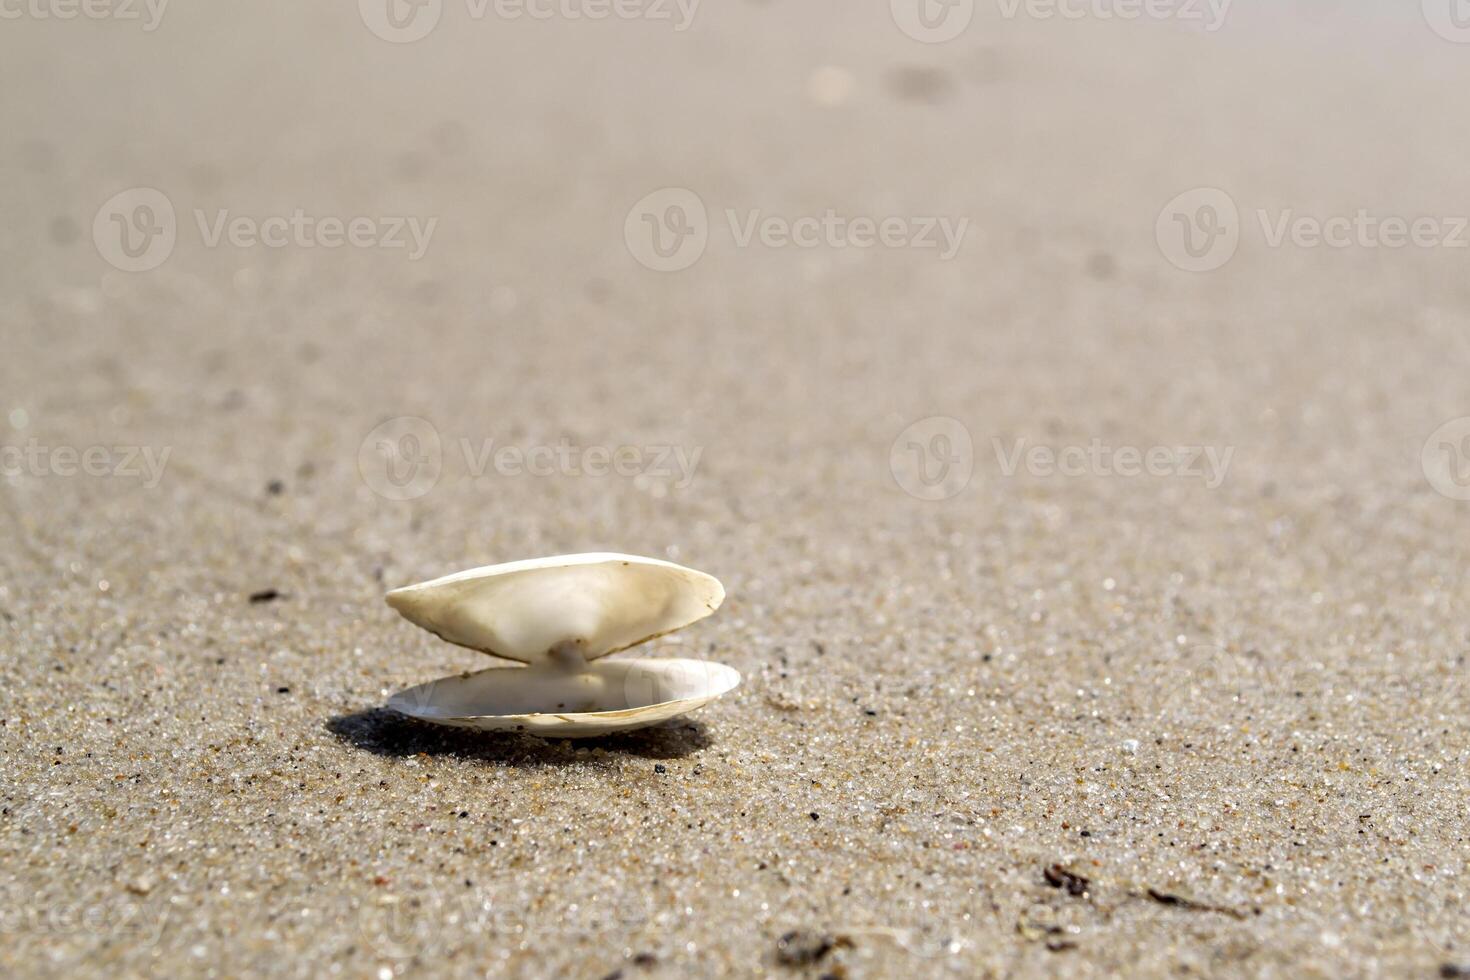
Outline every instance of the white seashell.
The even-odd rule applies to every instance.
[[[403,714],[441,724],[490,730],[519,730],[556,737],[588,736],[643,727],[692,711],[739,685],[740,673],[725,665],[687,659],[608,661],[597,660],[690,624],[714,612],[725,598],[722,585],[712,576],[660,560],[610,553],[553,556],[474,569],[388,592],[385,601],[407,619],[450,642],[528,666],[520,668],[495,668],[443,678],[402,691],[390,698],[389,707]]]

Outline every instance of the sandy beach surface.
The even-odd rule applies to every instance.
[[[1363,12],[1310,4],[1129,4],[798,2],[478,4],[91,4],[25,0],[0,28],[0,973],[10,976],[572,977],[1317,976],[1470,976],[1470,590],[1470,295],[1464,109],[1470,35],[1434,0]],[[385,590],[479,564],[601,549],[665,558],[718,575],[730,596],[714,617],[620,657],[707,657],[741,671],[740,689],[668,727],[583,742],[436,730],[384,710],[394,690],[491,661],[412,628],[381,601]]]

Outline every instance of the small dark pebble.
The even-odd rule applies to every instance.
[[[1086,895],[1091,879],[1068,870],[1059,863],[1054,863],[1043,870],[1043,877],[1046,883],[1054,888],[1064,889],[1069,895],[1076,896]]]
[[[1451,963],[1443,963],[1439,969],[1439,976],[1448,980],[1454,980],[1454,978],[1465,978],[1470,977],[1470,963],[1461,964]]]
[[[794,930],[785,934],[777,942],[776,959],[779,964],[790,967],[801,967],[817,963],[837,948],[852,948],[852,941],[845,936],[835,936],[810,932],[803,930]]]
[[[278,496],[284,493],[285,485],[282,480],[276,479],[270,481],[267,485],[266,489],[268,494],[274,496]]]
[[[1149,898],[1161,904],[1175,906],[1187,906],[1191,904],[1186,900],[1179,896],[1163,892],[1154,888],[1149,888],[1146,892]]]
[[[864,715],[871,717],[875,717],[878,712],[872,709],[864,709]]]
[[[641,967],[648,967],[656,964],[657,958],[655,954],[648,952],[640,952],[631,959],[633,963]]]
[[[1113,278],[1116,272],[1116,262],[1110,254],[1103,252],[1095,252],[1087,259],[1087,271],[1094,279],[1105,280]]]
[[[606,975],[602,980],[622,980],[623,976],[623,972],[621,969],[617,969]]]
[[[1091,832],[1087,830],[1080,831],[1080,836],[1086,838],[1091,837]]]
[[[291,689],[289,686],[281,686],[276,689],[277,693],[282,694],[286,694],[290,693]]]
[[[53,242],[58,245],[69,245],[76,241],[79,236],[79,229],[77,223],[68,216],[62,215],[53,218],[50,224],[50,235]]]
[[[662,764],[655,764],[654,769],[655,774],[665,774],[667,771],[666,767]]]
[[[252,593],[249,597],[249,602],[254,604],[268,603],[284,597],[277,589],[271,588]]]
[[[459,819],[466,819],[469,815],[468,811],[460,811],[458,815]]]
[[[819,813],[813,810],[809,815],[813,821],[819,821]]]
[[[894,95],[903,100],[935,104],[945,101],[953,94],[955,83],[945,70],[921,66],[904,66],[891,71],[888,77],[888,88]]]

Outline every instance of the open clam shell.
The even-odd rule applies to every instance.
[[[603,660],[599,659],[680,628],[712,613],[724,599],[724,588],[712,576],[668,562],[620,554],[602,553],[553,557],[478,568],[389,592],[386,601],[412,622],[453,643],[527,665],[519,668],[494,668],[442,678],[396,693],[388,707],[427,722],[488,730],[517,730],[557,737],[588,736],[643,727],[692,711],[738,686],[740,673],[725,665],[690,659]]]

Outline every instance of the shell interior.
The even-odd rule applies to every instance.
[[[446,677],[399,692],[390,699],[389,707],[406,715],[442,724],[485,729],[511,729],[567,736],[599,734],[642,727],[688,712],[738,686],[741,675],[726,665],[690,659],[603,660],[574,671],[551,665],[516,668],[493,667],[477,672]]]

